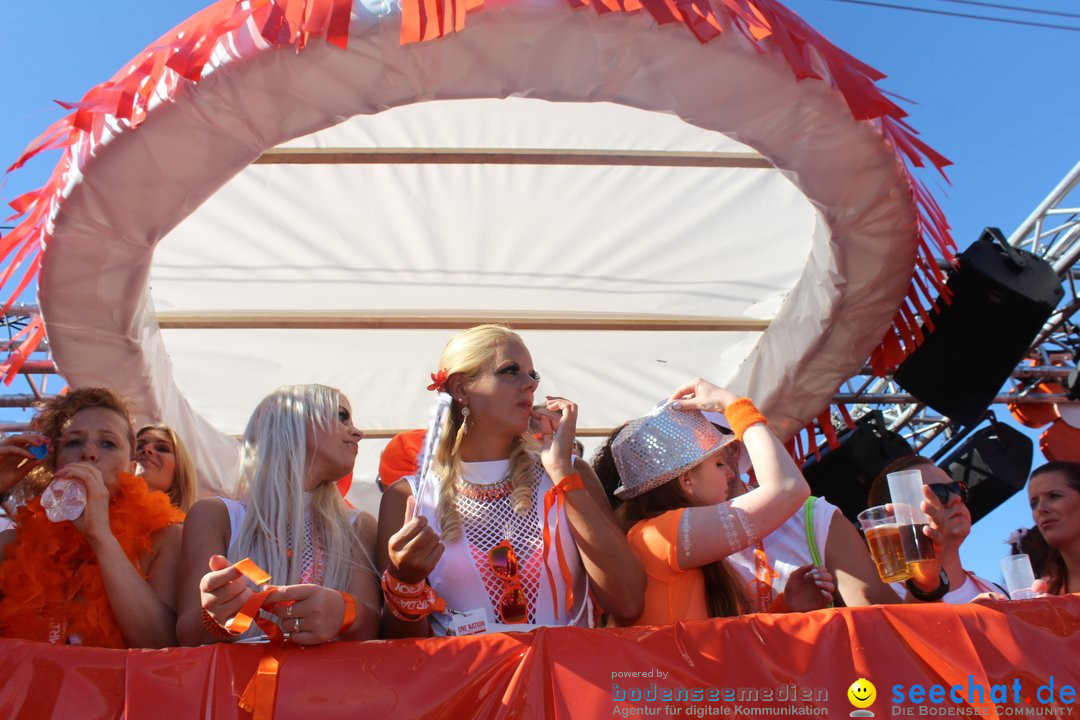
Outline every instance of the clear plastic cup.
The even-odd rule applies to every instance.
[[[1027,599],[1039,596],[1032,589],[1035,579],[1029,556],[1025,554],[1014,554],[1001,559],[1000,565],[1004,581],[1011,599]]]
[[[922,473],[917,468],[888,474],[887,479],[894,512],[900,533],[904,556],[914,575],[930,574],[920,572],[920,566],[936,559],[933,543],[924,533],[930,518],[920,509],[924,499]]]
[[[41,503],[49,520],[53,522],[71,521],[79,518],[84,511],[87,499],[85,487],[82,483],[76,480],[61,478],[53,481],[43,492],[41,498]]]

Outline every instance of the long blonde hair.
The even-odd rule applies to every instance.
[[[248,556],[269,572],[275,584],[299,583],[307,541],[304,530],[305,480],[308,462],[307,451],[308,433],[328,428],[337,422],[342,393],[334,388],[313,384],[280,387],[261,401],[253,413],[245,431],[241,455],[238,497],[247,503],[247,510],[237,541],[228,553],[233,562]],[[355,552],[362,547],[336,483],[329,482],[321,485],[309,495],[314,534],[325,559],[320,585],[341,590],[347,589]]]
[[[457,493],[456,482],[461,476],[460,446],[467,431],[461,406],[455,397],[443,423],[439,440],[434,452],[433,469],[441,480],[439,492],[437,513],[443,540],[455,541],[461,537],[461,524],[455,501]],[[521,341],[521,337],[504,325],[485,324],[468,329],[455,336],[447,343],[440,357],[439,367],[449,377],[455,374],[462,374],[471,382],[493,358],[497,345],[508,340]],[[511,504],[517,514],[524,515],[531,509],[533,489],[532,485],[533,471],[540,460],[533,440],[524,433],[513,440],[509,457],[511,473]]]
[[[198,483],[194,463],[185,445],[173,428],[165,424],[156,423],[143,426],[136,433],[136,448],[139,439],[144,432],[154,430],[165,433],[173,444],[175,464],[173,479],[167,494],[175,507],[186,513],[196,499]]]

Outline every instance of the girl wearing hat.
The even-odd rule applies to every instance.
[[[645,567],[647,577],[644,610],[636,623],[652,625],[750,613],[749,599],[723,558],[741,549],[754,546],[800,508],[810,490],[797,467],[751,401],[698,378],[677,390],[670,401],[645,417],[631,421],[611,445],[622,484],[614,493],[624,502],[618,511],[631,545]],[[738,439],[744,444],[756,471],[759,487],[729,500],[729,483],[737,471]],[[698,411],[723,411],[736,435],[723,436]],[[824,594],[832,594],[831,579],[807,568],[809,585]],[[769,573],[768,565],[763,563],[762,573]]]
[[[431,389],[439,392],[434,419],[422,449],[418,475],[387,487],[380,508],[378,549],[385,599],[383,618],[384,637],[527,630],[541,625],[589,625],[591,618],[589,595],[614,616],[631,620],[640,612],[644,576],[610,510],[602,488],[589,467],[571,456],[578,408],[563,398],[548,398],[545,411],[533,411],[533,400],[539,379],[528,350],[519,336],[503,326],[482,324],[453,337],[443,351]],[[539,432],[530,435],[530,420],[537,421]]]

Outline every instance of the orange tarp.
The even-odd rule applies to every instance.
[[[1066,690],[1080,685],[1080,595],[978,606],[898,606],[827,610],[807,614],[763,615],[661,627],[600,630],[544,629],[530,633],[440,639],[339,643],[313,648],[287,647],[281,665],[274,718],[556,718],[762,716],[848,717],[853,708],[846,690],[860,676],[876,685],[877,697],[869,709],[878,718],[927,717],[1076,717],[1080,708]],[[0,640],[0,718],[244,718],[236,700],[252,676],[265,645],[222,645],[154,651],[124,651],[52,646],[16,640]],[[907,699],[913,685],[944,687],[945,702]],[[1008,693],[1007,702],[989,702],[995,684]],[[969,686],[982,689],[984,702],[967,703]],[[963,703],[952,702],[947,695],[952,685],[962,686]],[[1053,703],[1040,704],[1053,678]],[[664,702],[682,692],[690,702]],[[893,703],[898,684],[906,700]]]

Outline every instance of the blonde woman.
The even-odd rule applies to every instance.
[[[194,464],[183,442],[172,428],[163,424],[153,424],[142,427],[136,434],[136,461],[141,469],[139,473],[150,489],[164,492],[176,508],[186,512],[195,501],[197,492],[197,479]]]
[[[590,594],[612,615],[630,620],[640,613],[645,576],[612,515],[600,483],[586,463],[571,457],[578,408],[563,398],[548,398],[545,411],[532,410],[539,377],[522,338],[504,326],[482,325],[459,333],[444,348],[432,389],[438,390],[447,414],[431,431],[420,473],[430,464],[428,473],[387,487],[380,510],[378,551],[384,590],[383,630],[386,637],[525,630],[544,625],[587,625],[591,622]],[[539,432],[529,435],[530,418],[538,423]]]
[[[322,643],[336,638],[362,640],[374,637],[378,631],[379,593],[371,555],[375,532],[372,515],[348,511],[335,482],[352,469],[362,433],[353,426],[351,404],[338,390],[317,384],[280,387],[257,406],[245,431],[238,499],[212,498],[196,502],[189,512],[183,540],[178,601],[177,639],[188,646],[237,639],[222,627],[238,612],[254,590],[233,564],[247,556],[270,574],[272,583],[280,588],[269,596],[267,616],[279,624],[293,642],[305,645]]]

